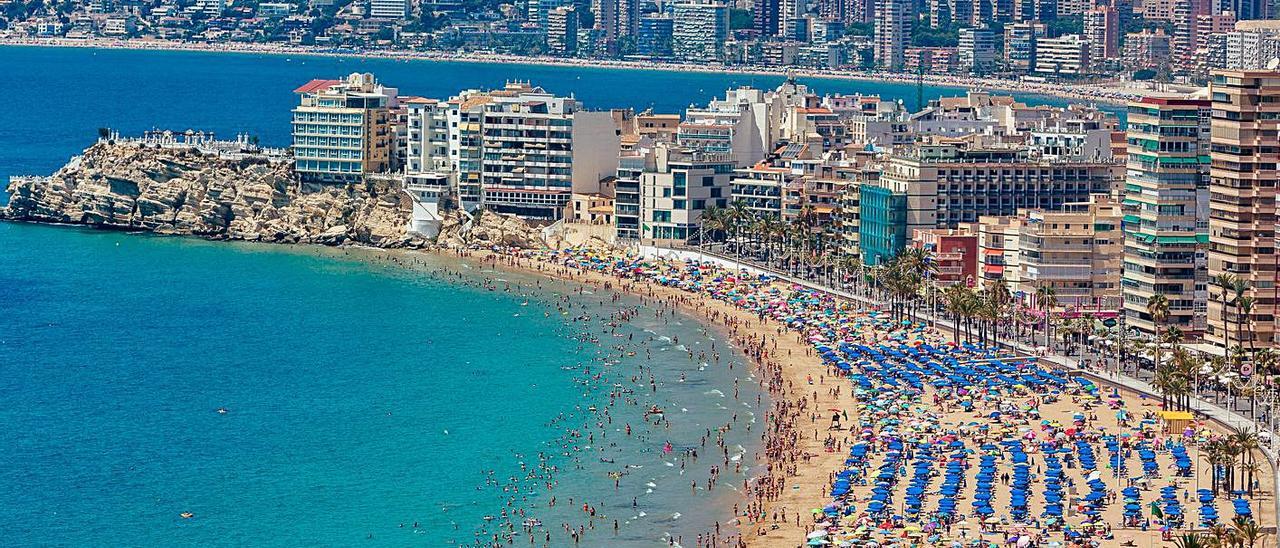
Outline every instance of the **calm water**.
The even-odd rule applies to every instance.
[[[690,494],[689,482],[704,482],[711,462],[687,463],[660,450],[667,440],[679,451],[698,447],[705,431],[736,420],[728,441],[751,473],[756,391],[739,358],[718,341],[722,362],[708,365],[689,357],[718,343],[686,318],[659,320],[645,313],[611,333],[604,316],[636,302],[593,304],[561,314],[556,305],[566,288],[543,289],[530,296],[475,286],[488,274],[470,271],[460,283],[435,271],[460,266],[437,259],[411,267],[387,264],[378,254],[210,242],[62,228],[0,223],[0,529],[10,545],[384,545],[469,543],[511,502],[552,527],[556,546],[568,543],[558,524],[581,523],[584,496],[603,517],[586,545],[654,545],[666,534],[692,536],[726,515],[741,475],[730,469],[715,492]],[[631,107],[676,113],[733,85],[775,86],[781,78],[629,70],[79,49],[0,48],[1,92],[0,176],[50,173],[92,141],[99,126],[134,134],[153,127],[253,133],[272,145],[286,145],[293,88],[309,79],[369,70],[406,93],[444,98],[462,88],[499,86],[507,79],[527,79],[558,93],[573,93],[593,108]],[[816,91],[879,93],[914,100],[912,86],[812,79]],[[540,452],[556,470],[555,509],[541,481],[521,479],[538,466]],[[646,425],[640,412],[652,404],[668,409],[670,426]],[[731,398],[735,378],[742,386],[741,401]],[[504,276],[527,287],[533,279]]]
[[[10,130],[0,132],[0,181],[12,174],[42,174],[53,170],[96,138],[98,127],[112,127],[127,135],[155,128],[208,130],[229,138],[240,131],[259,136],[266,145],[288,146],[290,110],[298,101],[291,90],[313,78],[337,78],[353,72],[374,72],[383,83],[400,88],[402,93],[444,99],[463,89],[500,87],[509,79],[528,80],[554,93],[575,95],[592,109],[625,108],[653,108],[656,112],[681,113],[691,104],[702,104],[732,86],[776,87],[783,77],[639,70],[372,59],[244,54],[7,47],[0,46],[0,69],[10,77],[0,79],[0,94],[8,99],[0,104],[0,118]],[[830,79],[801,79],[818,93],[876,93],[915,105],[916,91],[914,85]],[[963,89],[928,86],[924,97],[963,94]],[[1063,105],[1066,100],[1040,96],[1023,96],[1030,103]]]
[[[372,252],[287,248],[0,223],[6,266],[0,270],[0,524],[9,545],[332,545],[470,542],[511,496],[551,528],[558,545],[568,542],[557,526],[585,521],[568,499],[588,500],[602,517],[596,540],[650,546],[668,532],[690,536],[728,513],[729,487],[690,495],[689,481],[706,482],[710,459],[681,471],[678,458],[661,452],[667,440],[677,449],[699,446],[705,429],[737,421],[730,446],[750,468],[758,424],[747,432],[757,406],[748,371],[720,341],[721,365],[690,360],[685,349],[708,350],[714,342],[686,318],[659,320],[646,313],[609,335],[602,316],[634,302],[598,304],[595,294],[578,297],[592,306],[557,312],[557,297],[568,288],[505,291],[506,283],[532,283],[534,279],[504,274],[496,290],[444,280],[434,270],[461,266],[435,257],[412,267],[388,264]],[[540,451],[559,469],[553,509],[542,481],[510,482],[536,467]],[[653,404],[670,412],[670,427],[646,425],[641,414]],[[628,391],[605,419],[601,415],[614,389]],[[651,392],[647,375],[633,382],[643,363],[659,385]],[[741,401],[731,397],[735,377],[741,379]],[[743,477],[730,471],[725,484],[740,485]],[[472,269],[465,278],[474,282],[487,275]],[[611,536],[614,518],[622,523],[619,537]],[[609,472],[626,472],[616,488]],[[626,344],[635,357],[612,348]]]

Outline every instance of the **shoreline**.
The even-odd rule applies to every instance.
[[[568,60],[542,56],[527,56],[487,53],[457,53],[438,51],[392,50],[354,51],[335,51],[331,49],[276,44],[266,45],[232,43],[218,44],[132,39],[0,38],[0,46],[25,47],[46,47],[146,51],[167,51],[250,54],[285,56],[294,55],[315,57],[377,59],[412,61],[437,61],[480,64],[516,65],[520,64],[557,67],[684,72],[806,78],[889,83],[914,85],[918,76],[909,74],[868,72],[845,70],[823,70],[789,67],[735,66],[710,66],[671,62],[662,63],[612,60]],[[1119,106],[1156,90],[1100,85],[1020,81],[994,78],[955,76],[924,75],[919,78],[926,86],[954,88],[959,91],[976,89]]]
[[[779,395],[770,390],[770,414],[765,417],[766,429],[776,402],[805,398],[805,376],[813,375],[808,384],[816,389],[825,379],[821,376],[829,370],[799,333],[786,328],[772,319],[756,322],[757,316],[744,309],[706,294],[656,283],[647,277],[626,278],[603,272],[569,267],[547,259],[538,251],[497,252],[490,249],[429,248],[417,249],[381,248],[364,245],[330,246],[319,247],[362,249],[370,251],[416,252],[554,280],[629,294],[655,308],[676,308],[699,322],[705,328],[724,337],[746,356],[762,377],[768,367],[777,366],[790,382]],[[762,535],[753,534],[767,522],[767,517],[741,524],[739,540],[746,546],[779,547],[792,546],[809,531],[805,510],[829,498],[827,492],[835,472],[842,468],[844,452],[823,453],[818,431],[809,439],[801,428],[795,431],[798,450],[807,452],[814,447],[816,460],[790,461],[796,467],[768,477],[783,477],[787,487],[776,500],[756,500],[757,489],[743,489],[732,498],[748,506],[734,506],[735,519],[740,522],[746,509],[753,503],[761,504],[760,516],[783,511],[783,526]],[[821,399],[815,390],[813,412],[825,413],[824,402],[847,409],[856,421],[858,404],[851,394],[825,394]],[[1140,407],[1151,409],[1155,404],[1139,393],[1104,379],[1100,381],[1139,399]],[[792,354],[779,361],[777,352],[762,357],[752,350],[774,350],[805,349],[800,357]],[[1213,431],[1225,432],[1227,426],[1213,418],[1205,421]],[[771,470],[775,460],[757,457],[757,469]],[[1275,504],[1275,494],[1259,496],[1263,510]],[[1259,479],[1263,485],[1274,484],[1264,471]],[[832,376],[833,386],[841,386],[841,377]],[[1136,529],[1118,528],[1120,532],[1136,534]],[[754,348],[748,341],[758,338],[762,343]],[[762,442],[765,447],[779,438],[773,437]],[[787,459],[776,459],[779,466],[788,464]],[[941,336],[949,338],[946,330],[938,329]],[[99,228],[72,224],[57,225]],[[799,418],[798,413],[783,418]],[[794,522],[787,521],[793,515],[797,516]],[[780,280],[771,283],[788,285]],[[1197,466],[1197,477],[1203,473]],[[736,319],[729,324],[729,315]]]
[[[841,451],[825,451],[821,430],[770,428],[774,421],[798,421],[802,414],[836,406],[851,414],[856,413],[856,403],[848,391],[837,394],[804,393],[805,382],[815,378],[823,383],[827,369],[800,334],[768,318],[764,321],[745,310],[708,296],[654,283],[647,279],[622,279],[599,272],[570,269],[551,262],[518,254],[499,253],[489,249],[467,249],[433,248],[412,251],[466,261],[478,261],[482,266],[624,293],[645,302],[646,306],[673,307],[697,321],[710,331],[720,334],[747,358],[762,382],[771,371],[778,374],[769,385],[761,385],[768,394],[770,407],[762,422],[767,430],[759,445],[766,452],[756,455],[756,469],[765,473],[752,473],[750,486],[742,486],[733,497],[732,514],[739,533],[720,539],[726,543],[739,539],[744,545],[771,548],[790,547],[807,532],[807,510],[826,495],[831,473],[845,461]],[[758,535],[769,515],[785,515],[779,527]],[[790,450],[793,459],[768,457],[768,447],[784,447]],[[744,514],[752,507],[759,518],[750,522],[744,521]],[[761,496],[768,490],[774,492],[774,498]]]

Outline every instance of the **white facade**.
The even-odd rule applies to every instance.
[[[728,9],[725,4],[712,2],[702,3],[689,2],[676,4],[673,9],[673,54],[678,59],[692,62],[717,63],[721,61],[725,41],[728,37]]]
[[[1055,38],[1040,38],[1036,41],[1035,54],[1035,72],[1040,74],[1067,77],[1073,77],[1082,75],[1088,72],[1090,60],[1089,53],[1089,41],[1076,34],[1070,34]]]
[[[905,60],[904,50],[911,44],[912,20],[915,16],[911,2],[904,0],[881,0],[877,5],[875,24],[875,41],[874,56],[876,65],[883,69],[897,71],[903,68]]]
[[[373,18],[393,19],[400,20],[406,18],[408,5],[407,0],[370,0],[370,10],[369,14]]]
[[[446,102],[423,100],[407,102],[408,132],[406,180],[413,181],[417,175],[438,185],[447,180],[448,192],[465,208],[486,207],[531,218],[558,219],[573,193],[591,194],[600,191],[600,180],[616,175],[620,141],[610,112],[583,111],[581,103],[571,98],[558,97],[526,84],[509,84],[505,89],[491,92],[468,91]],[[433,175],[444,173],[443,179]]]

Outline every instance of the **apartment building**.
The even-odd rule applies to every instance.
[[[1169,314],[1160,327],[1177,326],[1189,340],[1199,338],[1206,328],[1208,223],[1199,220],[1209,218],[1209,167],[1210,102],[1202,99],[1147,97],[1128,105],[1127,170],[1123,205],[1125,240],[1122,287],[1128,326],[1153,334],[1158,330],[1147,308],[1150,298],[1157,294],[1164,295],[1169,304]]]
[[[1077,34],[1069,34],[1054,38],[1042,37],[1036,40],[1035,53],[1035,72],[1040,75],[1064,78],[1073,78],[1085,75],[1090,71],[1090,42]]]
[[[1122,215],[1120,204],[1104,195],[1094,195],[1088,202],[1064,204],[1059,210],[1026,210],[1019,240],[1019,289],[1029,294],[1040,288],[1052,288],[1061,307],[1113,310],[1119,309],[1121,272],[1117,267],[1123,255],[1123,237],[1120,226]]]
[[[420,175],[430,174],[429,180],[439,181],[438,174],[446,173],[451,193],[463,208],[485,207],[530,218],[558,220],[573,193],[590,194],[599,192],[600,181],[616,174],[620,137],[611,112],[585,111],[581,103],[571,98],[558,97],[523,82],[512,82],[499,91],[465,91],[446,102],[418,99],[407,102],[408,133],[406,179],[411,181]]]
[[[719,63],[722,59],[725,41],[728,37],[728,7],[724,4],[711,1],[702,2],[681,2],[674,5],[672,18],[673,22],[672,39],[674,57],[687,62],[708,63]]]
[[[903,0],[882,0],[877,2],[876,15],[874,22],[874,59],[877,66],[883,69],[893,71],[901,71],[905,63],[904,51],[912,43],[912,23],[915,15],[913,3]]]
[[[1209,285],[1207,341],[1220,346],[1232,346],[1250,341],[1259,346],[1272,346],[1276,341],[1276,186],[1280,149],[1276,140],[1280,127],[1280,72],[1224,70],[1212,72],[1209,88],[1212,112],[1210,150],[1210,213],[1208,267],[1210,280],[1224,274],[1236,277],[1249,285],[1243,296],[1254,299],[1252,310],[1246,315],[1232,304],[1235,294],[1214,284]]]

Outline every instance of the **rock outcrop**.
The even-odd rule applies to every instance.
[[[291,165],[255,159],[232,160],[206,155],[190,149],[161,149],[132,144],[98,143],[48,178],[15,178],[9,186],[10,202],[0,213],[0,218],[38,222],[82,224],[107,228],[153,231],[159,233],[194,235],[209,238],[284,243],[357,244],[381,247],[420,247],[431,243],[406,231],[412,211],[410,197],[392,184],[371,182],[339,186],[301,187]]]
[[[541,229],[531,226],[523,220],[517,217],[480,209],[473,218],[456,211],[446,216],[443,220],[437,240],[438,244],[454,247],[478,246],[483,247],[495,246],[512,247],[528,249],[545,247],[542,237]]]

